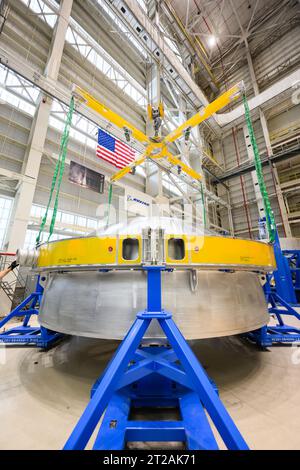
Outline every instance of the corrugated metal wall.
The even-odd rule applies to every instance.
[[[263,51],[254,59],[253,63],[259,88],[262,90],[281,77],[295,69],[299,65],[300,59],[300,24],[288,32],[282,37],[276,41]]]
[[[259,88],[262,91],[272,83],[298,67],[300,62],[300,25],[294,25],[290,31],[286,32],[283,36],[278,38],[275,42],[257,54],[254,54],[252,59],[255,73]],[[222,92],[243,79],[246,86],[247,96],[250,97],[254,94],[246,56],[246,51],[245,46],[241,45],[244,51],[244,55],[240,59],[233,68],[226,73],[226,80],[223,81],[221,87]],[[226,63],[236,63],[236,53],[226,57]]]

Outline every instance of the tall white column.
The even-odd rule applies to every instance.
[[[47,131],[52,100],[42,93],[39,98],[39,103],[37,107],[33,121],[29,139],[28,147],[23,165],[22,173],[28,178],[22,181],[15,197],[14,207],[12,215],[10,228],[8,232],[8,251],[13,252],[24,244],[32,204],[35,192]],[[73,0],[62,0],[60,7],[56,24],[54,28],[52,41],[44,74],[48,78],[56,82],[58,77],[68,25],[72,7]]]

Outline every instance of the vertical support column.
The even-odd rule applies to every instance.
[[[41,94],[39,98],[39,102],[34,117],[28,143],[28,148],[23,165],[22,172],[27,178],[22,181],[15,197],[14,207],[7,239],[9,240],[8,247],[8,251],[14,251],[23,246],[25,240],[26,232],[35,191],[47,132],[52,100],[45,95]],[[61,3],[56,24],[54,28],[52,41],[44,74],[48,78],[55,82],[57,81],[68,25],[72,7],[73,0],[63,0]]]
[[[273,179],[281,216],[285,233],[287,237],[291,237],[292,235],[291,229],[288,218],[288,215],[284,200],[280,186],[277,170],[275,166],[271,166],[272,175]],[[268,156],[272,156],[272,148],[268,128],[267,121],[262,109],[259,109],[260,119],[267,151]],[[254,93],[257,96],[259,93],[259,89],[254,70],[252,59],[247,40],[245,40],[246,50],[246,55]],[[260,206],[258,201],[259,214],[260,212]],[[255,181],[254,186],[255,188]]]
[[[187,106],[186,102],[182,96],[180,96],[179,99],[179,121],[184,123],[187,119]],[[189,142],[186,143],[184,138],[183,138],[180,146],[181,148],[181,153],[184,160],[185,158],[186,162],[186,163],[190,165],[189,150]]]
[[[206,184],[206,180],[202,165],[203,163],[203,155],[204,139],[199,127],[200,126],[195,126],[197,127],[193,128],[191,133],[193,140],[194,145],[199,153],[199,159],[197,162],[197,166],[194,165],[195,170],[199,172],[202,176],[201,182],[203,186],[204,193],[205,195]],[[200,216],[201,218],[200,220],[201,228],[204,227],[204,209],[206,213],[206,222],[208,228],[210,223],[209,217],[209,213],[207,209],[207,202],[205,197],[204,204],[204,208],[202,204],[202,200],[200,197],[200,201],[197,202],[197,217]],[[200,192],[200,187],[199,190]]]
[[[147,275],[147,313],[161,313],[162,309],[161,283],[161,274],[162,268],[155,266],[149,266],[145,268]]]
[[[169,202],[163,195],[162,170],[157,168],[150,170],[150,165],[147,163],[146,172],[146,193],[155,198],[156,203],[153,207],[153,215],[163,216],[169,213],[168,206]],[[151,64],[148,70],[147,85],[148,103],[157,108],[161,99],[161,94],[160,79],[161,75],[160,66],[157,64]],[[148,118],[146,127],[147,135],[154,135],[153,122]]]
[[[187,184],[183,186],[184,188],[184,192],[187,197],[183,201],[183,214],[184,222],[185,226],[191,226],[193,221],[193,207],[192,200],[190,197],[191,192],[190,188]],[[182,161],[190,166],[191,166],[190,157],[190,140],[186,142],[184,137],[180,145],[180,152]],[[185,100],[182,96],[179,96],[178,104],[179,114],[179,122],[184,122],[188,119],[187,110],[187,104]]]

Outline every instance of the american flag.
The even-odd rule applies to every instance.
[[[135,151],[127,145],[100,129],[98,129],[98,143],[96,151],[96,155],[104,160],[120,169],[125,167],[135,160]]]

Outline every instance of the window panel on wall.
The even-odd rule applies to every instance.
[[[0,248],[2,251],[4,243],[9,223],[12,208],[13,200],[12,198],[4,197],[5,196],[0,196]]]
[[[93,230],[97,229],[98,225],[97,219],[89,218],[74,213],[62,211],[57,211],[56,223],[54,232],[51,238],[51,241],[64,238],[69,238],[70,236],[83,235],[88,235]],[[32,204],[30,225],[36,225],[36,228],[31,228],[27,230],[25,243],[24,247],[34,247],[40,224],[45,213],[46,207],[36,204]],[[49,208],[47,220],[47,226],[49,226],[52,216],[53,210]],[[49,234],[47,231],[42,234],[42,242],[47,241]],[[66,227],[66,225],[70,225],[70,227]]]
[[[87,227],[92,229],[96,229],[97,227],[97,221],[94,219],[87,219]]]

